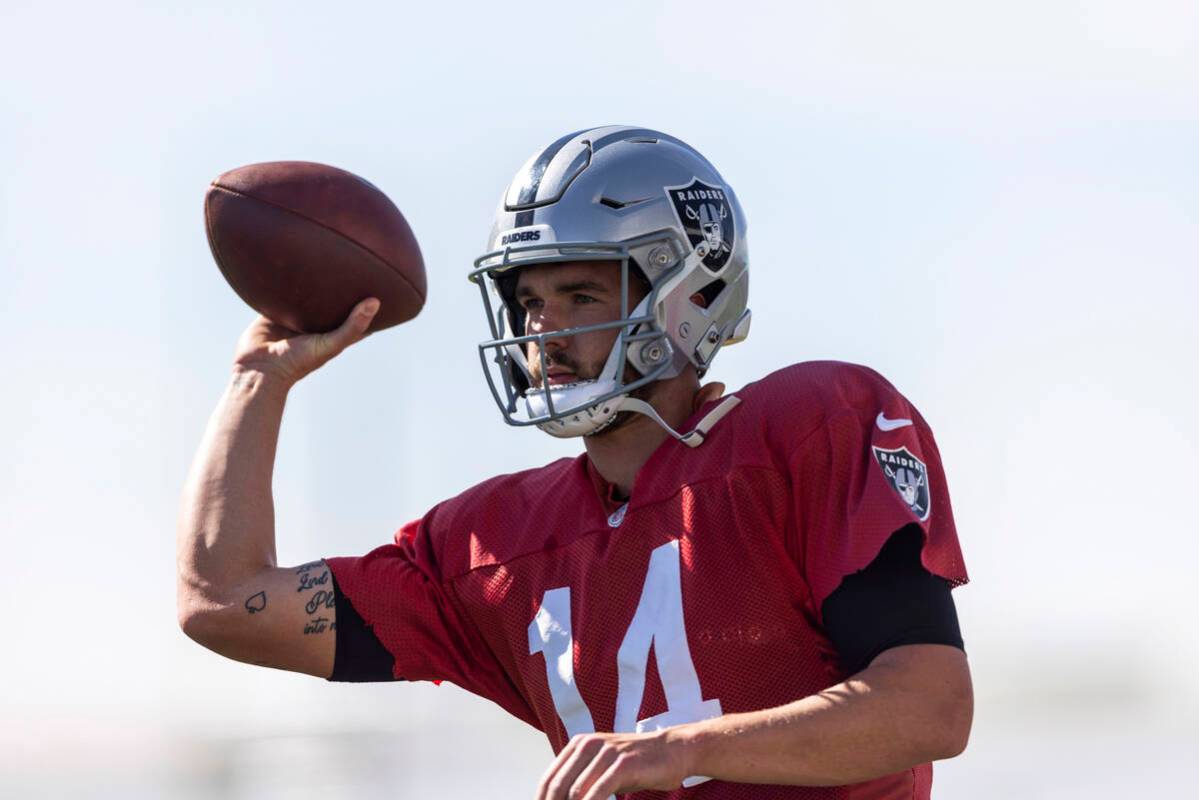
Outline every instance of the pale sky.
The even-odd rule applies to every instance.
[[[482,378],[475,346],[487,333],[477,291],[464,277],[484,244],[499,193],[532,151],[566,131],[609,123],[646,125],[681,137],[710,157],[736,191],[748,215],[754,328],[748,342],[722,352],[712,376],[734,388],[793,362],[830,357],[876,367],[918,406],[937,434],[972,583],[955,593],[980,697],[974,750],[944,769],[964,792],[1006,746],[1004,719],[1079,724],[1098,708],[1151,720],[1168,711],[1197,715],[1193,582],[1199,530],[1191,510],[1199,451],[1196,301],[1199,297],[1199,8],[1193,2],[1089,3],[825,3],[389,4],[91,4],[5,3],[0,9],[0,344],[6,364],[0,402],[0,515],[10,603],[0,677],[0,766],[51,764],[57,751],[116,742],[173,764],[187,735],[272,737],[320,726],[339,731],[502,730],[528,745],[530,765],[551,754],[489,707],[446,686],[343,687],[226,662],[186,641],[173,622],[174,515],[185,472],[227,375],[234,340],[253,316],[222,280],[206,247],[200,207],[207,182],[226,169],[261,160],[302,159],[334,164],[366,177],[398,203],[420,239],[429,273],[429,302],[420,318],[365,342],[296,388],[285,419],[275,482],[281,562],[366,552],[434,503],[484,478],[579,452],[580,443],[504,426]]]

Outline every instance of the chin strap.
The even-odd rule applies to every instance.
[[[660,416],[652,405],[642,400],[630,397],[623,398],[616,410],[630,411],[642,414],[651,418],[676,439],[690,447],[699,447],[713,426],[741,402],[735,395],[726,398],[698,422],[694,429],[685,434],[681,434],[669,426]]]

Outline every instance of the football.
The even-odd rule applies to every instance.
[[[241,299],[262,315],[291,330],[309,333],[329,331],[341,324],[356,303],[370,295],[382,301],[368,331],[382,330],[413,318],[421,310],[427,294],[423,260],[415,236],[399,209],[376,186],[349,172],[322,164],[295,161],[253,164],[226,172],[213,181],[205,196],[205,222],[210,249],[223,275]]]

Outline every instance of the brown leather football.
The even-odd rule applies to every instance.
[[[245,166],[222,174],[211,183],[205,198],[206,231],[213,255],[226,280],[246,303],[270,320],[293,330],[312,333],[331,330],[340,325],[357,302],[372,295],[382,302],[368,330],[375,331],[407,321],[420,312],[426,298],[426,279],[419,245],[401,212],[377,187],[350,173],[330,166],[306,162],[271,162]]]

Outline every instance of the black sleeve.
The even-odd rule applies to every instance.
[[[336,638],[334,668],[329,680],[337,682],[371,682],[394,681],[394,657],[382,644],[338,587],[336,579],[330,571],[335,596],[336,618],[335,634]]]
[[[893,647],[910,644],[942,644],[964,649],[955,607],[947,581],[928,572],[921,563],[920,556],[923,536],[919,526],[913,524],[900,529],[889,538],[874,561],[863,570],[845,578],[840,585],[825,601],[822,609],[826,634],[840,655],[840,664],[850,675],[862,670],[882,652]]]

